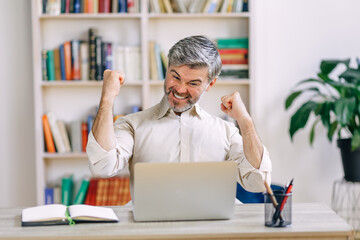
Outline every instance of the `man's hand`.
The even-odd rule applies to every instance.
[[[125,80],[125,75],[122,71],[105,70],[104,72],[104,76],[101,99],[104,101],[109,101],[112,103],[114,102],[115,98],[119,93],[120,89],[123,84]]]
[[[234,93],[222,97],[221,100],[222,101],[221,106],[221,110],[226,114],[240,123],[244,120],[246,120],[250,119],[250,116],[243,102],[239,93],[238,92],[234,92]]]

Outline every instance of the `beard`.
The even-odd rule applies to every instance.
[[[175,87],[171,87],[167,90],[166,91],[166,86],[164,83],[164,90],[166,97],[171,109],[175,112],[177,113],[181,113],[186,111],[192,108],[201,98],[205,92],[205,89],[203,92],[199,97],[195,98],[189,93],[188,92],[186,93],[181,94],[177,92],[174,88]],[[185,105],[176,101],[171,101],[171,99],[169,99],[169,95],[172,94],[174,95],[172,96],[176,98],[175,95],[186,99],[187,103],[186,101]]]

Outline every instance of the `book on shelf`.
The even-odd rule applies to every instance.
[[[150,79],[155,80],[164,80],[165,78],[165,74],[168,63],[167,57],[165,55],[160,49],[160,45],[153,41],[149,41],[149,47],[150,67]]]
[[[79,120],[74,120],[76,121],[72,121],[70,125],[70,135],[72,150],[75,153],[81,153],[82,151],[82,140],[81,125],[81,121]]]
[[[118,218],[114,212],[112,208],[101,207],[85,205],[74,205],[68,206],[60,204],[53,204],[49,205],[45,205],[34,207],[26,208],[22,210],[22,226],[38,226],[61,225],[68,225],[73,223],[96,223],[119,222]]]
[[[54,51],[52,50],[47,50],[47,69],[48,77],[48,81],[52,81],[55,80],[55,73],[54,56]]]
[[[57,124],[57,120],[54,113],[53,112],[49,112],[46,114],[49,122],[51,131],[54,141],[57,152],[61,153],[65,153],[66,151],[65,144],[62,138],[59,128]]]
[[[83,42],[83,40],[80,44],[80,50],[81,74],[81,79],[82,81],[86,81],[89,80],[89,47],[87,42]]]
[[[72,152],[72,151],[68,134],[66,129],[65,122],[61,120],[57,120],[57,125],[60,132],[61,137],[65,147],[65,152],[69,153]]]
[[[68,206],[72,204],[73,190],[73,175],[71,174],[65,174],[67,175],[63,176],[61,184],[61,190],[62,194],[61,201],[63,205]]]
[[[78,192],[76,196],[73,204],[84,204],[86,195],[88,190],[90,179],[91,178],[87,176],[82,179],[80,187]]]
[[[67,41],[63,44],[64,48],[64,56],[65,74],[65,79],[68,80],[72,80],[72,66],[71,60],[72,62],[71,46],[71,42],[69,41]]]
[[[54,141],[52,135],[50,126],[47,115],[45,113],[42,117],[43,129],[45,145],[45,151],[49,153],[55,153],[56,151]]]
[[[61,188],[58,186],[47,186],[45,189],[45,199],[44,203],[47,204],[61,204]]]
[[[42,2],[42,13],[51,15],[68,14],[89,13],[87,14],[108,13],[136,13],[140,12],[140,0],[38,0]]]
[[[54,52],[54,60],[55,76],[55,80],[59,80],[63,79],[61,77],[61,73],[60,56],[60,51],[59,47],[53,50]]]

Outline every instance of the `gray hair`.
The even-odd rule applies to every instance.
[[[177,66],[186,65],[193,69],[207,67],[208,69],[208,77],[209,83],[213,81],[213,79],[218,77],[221,71],[222,66],[220,56],[218,52],[217,48],[214,42],[205,36],[190,36],[179,41],[169,50],[168,59],[169,59],[168,64],[173,66]]]

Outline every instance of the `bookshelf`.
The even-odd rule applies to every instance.
[[[160,101],[163,95],[163,81],[150,79],[149,68],[149,41],[156,41],[166,53],[173,44],[182,38],[192,35],[206,35],[213,39],[220,38],[249,37],[249,79],[219,79],[209,93],[205,94],[200,103],[202,107],[212,114],[223,116],[219,106],[221,97],[234,91],[239,91],[246,105],[251,113],[251,96],[253,81],[253,59],[251,58],[252,40],[250,35],[251,31],[251,12],[233,13],[153,13],[149,12],[148,0],[141,0],[140,13],[113,13],[87,14],[83,13],[54,15],[42,14],[41,8],[42,0],[32,0],[33,78],[35,109],[35,128],[37,204],[44,204],[44,189],[47,184],[56,182],[66,173],[70,172],[74,173],[74,182],[79,182],[82,176],[89,174],[87,158],[86,153],[44,153],[44,145],[42,121],[42,115],[49,111],[53,111],[57,118],[62,120],[67,124],[75,120],[85,120],[89,114],[94,114],[100,99],[102,81],[42,81],[42,69],[41,49],[53,49],[63,42],[75,39],[87,40],[88,29],[95,26],[104,40],[132,46],[140,46],[141,52],[141,79],[126,81],[120,92],[114,107],[114,114],[125,114],[131,112],[131,106],[138,105],[143,109],[147,109]]]

